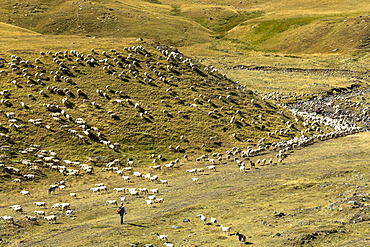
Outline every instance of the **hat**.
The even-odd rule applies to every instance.
[[[123,202],[121,202],[120,205],[123,205]]]

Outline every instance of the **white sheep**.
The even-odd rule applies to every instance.
[[[0,219],[6,223],[9,224],[9,223],[12,224],[14,223],[14,218],[11,216],[1,216]]]
[[[158,194],[159,193],[159,189],[157,188],[153,189],[149,191],[154,194]]]
[[[46,216],[45,211],[34,211],[34,214],[38,216],[45,216],[45,214]]]
[[[211,170],[216,171],[216,166],[212,165],[211,166],[207,166],[208,169]]]
[[[221,228],[224,233],[228,236],[230,236],[231,227],[226,227],[222,225],[220,225]]]
[[[31,195],[29,191],[20,191],[20,194],[27,196],[30,196]]]
[[[163,241],[168,241],[168,235],[161,235],[157,233],[154,234],[157,235],[158,239],[158,240]]]
[[[149,208],[151,208],[153,203],[153,200],[145,200],[147,205],[148,205]]]
[[[149,198],[147,199],[151,200],[155,200],[156,199],[156,195],[151,195],[147,197]]]
[[[47,220],[49,224],[53,224],[56,223],[57,218],[56,215],[50,215],[48,216],[44,216],[43,219]]]
[[[24,219],[25,218],[29,221],[37,222],[35,221],[37,221],[37,217],[26,215],[24,215]]]
[[[157,198],[153,201],[155,201],[155,203],[163,203],[164,202],[164,198]]]
[[[217,219],[213,217],[210,218],[210,223],[212,224],[216,224],[217,223]]]
[[[191,178],[194,183],[197,184],[199,183],[199,178]]]
[[[159,180],[162,185],[164,186],[164,185],[168,186],[168,180]]]
[[[193,168],[195,169],[186,170],[186,172],[191,173],[197,174],[198,169],[197,168]]]
[[[117,200],[106,200],[106,204],[109,204],[114,205],[112,204],[118,205],[117,202]]]

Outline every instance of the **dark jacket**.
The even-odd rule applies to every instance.
[[[126,214],[126,210],[124,206],[119,206],[117,210],[117,213],[121,215],[122,215]]]

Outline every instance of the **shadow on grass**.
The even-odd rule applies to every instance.
[[[125,223],[125,225],[135,226],[138,227],[147,228],[149,227],[140,224],[130,223]]]

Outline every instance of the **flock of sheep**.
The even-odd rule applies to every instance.
[[[271,129],[261,138],[248,138],[245,133],[233,132],[228,138],[237,141],[242,139],[243,146],[234,146],[218,152],[209,152],[207,146],[215,147],[221,138],[210,133],[206,140],[200,140],[199,153],[186,153],[187,138],[184,133],[160,154],[153,154],[148,157],[152,164],[137,166],[134,160],[111,159],[102,169],[96,166],[97,160],[91,159],[85,162],[74,158],[63,158],[66,154],[56,152],[41,144],[21,143],[19,137],[22,133],[34,134],[40,131],[53,135],[80,145],[98,144],[105,152],[112,152],[117,156],[123,149],[121,144],[100,125],[98,121],[91,121],[84,116],[79,115],[75,109],[80,105],[86,105],[98,113],[99,118],[113,125],[124,118],[122,111],[128,109],[133,120],[148,124],[155,119],[162,119],[164,123],[175,117],[193,124],[198,119],[189,119],[189,115],[201,113],[204,118],[215,120],[227,126],[234,126],[235,130],[259,127],[262,133],[269,118],[265,114],[246,115],[247,107],[258,109],[263,108],[265,101],[278,99],[277,94],[265,95],[262,100],[247,90],[246,86],[230,80],[211,65],[202,69],[199,65],[175,50],[157,46],[157,53],[152,53],[142,46],[125,47],[122,53],[113,49],[99,54],[93,48],[90,54],[82,54],[76,51],[43,52],[32,62],[15,55],[7,59],[0,59],[0,81],[8,81],[9,89],[0,90],[2,111],[0,133],[1,146],[0,169],[12,177],[11,181],[21,187],[28,183],[37,183],[42,180],[41,173],[54,173],[70,179],[102,173],[116,174],[126,186],[109,188],[104,183],[96,184],[88,190],[96,196],[107,194],[112,197],[105,201],[105,205],[115,205],[132,200],[142,200],[142,204],[148,208],[166,203],[164,191],[159,198],[159,184],[164,190],[171,185],[171,179],[162,176],[163,170],[169,173],[174,169],[181,169],[185,165],[184,174],[190,174],[189,180],[195,186],[204,182],[202,174],[222,172],[224,163],[235,164],[235,172],[245,174],[257,167],[281,163],[293,150],[320,141],[356,133],[366,130],[355,123],[368,121],[368,107],[364,107],[359,115],[352,114],[335,105],[335,100],[346,100],[340,96],[324,101],[315,100],[293,104],[281,104],[280,114],[285,121],[275,129]],[[18,221],[21,214],[30,222],[37,222],[40,218],[50,223],[56,223],[59,217],[73,217],[79,209],[69,202],[53,204],[47,212],[39,208],[46,208],[51,203],[34,198],[33,191],[26,188],[18,191],[24,196],[36,200],[30,204],[37,208],[31,216],[28,210],[25,215],[23,205],[7,205],[16,216],[4,215],[0,217],[5,224],[13,224]],[[89,87],[80,88],[80,76],[87,68],[92,69],[101,69],[103,74],[122,84],[100,86],[92,91]],[[129,94],[130,86],[162,87],[163,95],[158,102],[146,102],[142,99],[135,99]],[[203,79],[192,83],[187,92],[181,92],[180,83],[188,83],[189,79],[179,78],[181,74],[195,75]],[[43,189],[51,196],[57,191],[65,194],[66,184],[63,180]],[[168,151],[178,158],[168,162],[163,156]],[[174,246],[167,242],[168,235],[157,234],[158,239],[166,241],[165,246]],[[139,181],[148,184],[148,187],[130,187]],[[221,225],[221,229],[229,237],[230,227]],[[113,109],[103,113],[101,109],[108,103]],[[73,201],[79,193],[72,191],[68,194]],[[235,232],[241,242],[245,242],[245,235]],[[178,112],[170,110],[177,104],[182,106]],[[216,92],[206,93],[210,83]],[[210,224],[216,224],[216,219],[211,217]],[[200,214],[201,221],[206,222],[206,217]],[[160,62],[155,62],[158,57],[165,58]],[[19,163],[12,162],[15,158],[19,159]],[[46,63],[51,58],[53,65]],[[180,67],[188,69],[180,72]],[[296,118],[292,121],[288,114]],[[33,115],[24,113],[33,111]],[[317,112],[318,105],[322,111]],[[18,92],[21,96],[15,97]]]

